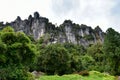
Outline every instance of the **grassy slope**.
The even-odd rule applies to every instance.
[[[115,77],[113,76],[109,76],[111,75],[101,73],[94,71],[90,71],[90,75],[85,77],[84,75],[84,77],[77,74],[66,75],[60,76],[55,75],[51,76],[42,76],[38,79],[41,80],[115,80]]]

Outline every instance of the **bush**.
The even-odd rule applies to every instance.
[[[35,79],[33,75],[27,71],[26,72],[25,68],[23,68],[19,66],[19,67],[14,65],[10,65],[5,67],[0,67],[0,75],[1,77],[0,78],[3,80],[34,80]]]
[[[44,48],[45,49],[41,51],[40,56],[38,59],[38,63],[36,64],[38,64],[38,68],[39,70],[44,72],[48,74],[57,74],[61,75],[66,73],[68,71],[69,65],[69,58],[67,50],[61,45],[59,44],[52,44],[47,46]]]
[[[80,72],[77,74],[84,76],[89,76],[89,71],[85,70]]]
[[[91,35],[85,35],[83,38],[86,40],[94,40],[94,37]]]
[[[32,75],[29,73],[28,73],[31,63],[33,63],[36,57],[36,46],[33,44],[32,44],[30,40],[24,33],[20,32],[14,32],[14,31],[11,27],[7,27],[3,29],[0,33],[0,78],[3,80],[33,80]]]
[[[85,55],[83,57],[82,55],[80,59],[81,59],[82,70],[91,70],[91,67],[95,61],[91,56]]]

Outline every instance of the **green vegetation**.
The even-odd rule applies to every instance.
[[[98,42],[95,44],[94,44],[87,48],[87,55],[91,56],[94,60],[93,65],[90,65],[91,69],[102,72],[104,72],[104,67],[105,69],[104,65],[106,64],[105,61],[104,57],[105,59],[104,54],[102,50],[103,46],[102,48],[102,43]]]
[[[115,80],[115,77],[113,76],[107,75],[109,74],[102,73],[95,71],[91,71],[89,76],[82,76],[78,74],[73,74],[60,76],[56,75],[52,76],[40,76],[39,80]]]
[[[7,27],[0,31],[0,80],[34,80],[34,76],[30,73],[35,70],[42,72],[48,75],[42,76],[41,75],[40,80],[49,80],[47,79],[54,80],[80,80],[78,79],[87,80],[94,80],[92,79],[101,80],[112,80],[115,78],[114,77],[107,74],[99,73],[100,72],[102,72],[108,73],[114,75],[119,75],[120,73],[120,33],[116,32],[114,29],[110,28],[107,30],[105,38],[104,43],[97,42],[96,44],[93,44],[86,48],[80,45],[78,45],[70,43],[65,43],[61,44],[59,43],[51,44],[49,43],[50,35],[51,34],[47,33],[38,40],[37,41],[32,38],[32,36],[28,36],[26,35],[22,32],[15,32],[13,28],[9,27]],[[90,71],[90,73],[86,72],[80,72],[82,71],[86,71]],[[72,74],[73,73],[78,73],[76,74]],[[57,75],[61,75],[62,76],[57,76]],[[67,75],[67,74],[71,74],[71,75]],[[84,76],[80,76],[80,74],[82,75]],[[100,71],[98,72],[96,72],[96,71]],[[96,70],[94,71],[91,70]],[[54,76],[49,76],[52,75]]]
[[[0,33],[0,78],[3,80],[22,80],[31,79],[29,78],[33,79],[32,75],[28,72],[29,68],[32,64],[30,63],[33,63],[35,59],[36,53],[36,48],[34,44],[32,44],[30,40],[24,33],[20,32],[14,32],[14,31],[11,27],[7,27],[3,29]]]
[[[83,38],[86,40],[94,40],[94,37],[91,35],[85,35]]]
[[[69,67],[69,63],[68,65],[69,61],[69,56],[67,50],[59,44],[50,44],[52,45],[48,45],[43,49],[45,50],[41,51],[40,56],[38,58],[38,62],[37,63],[39,64],[37,64],[39,68],[39,70],[44,72],[48,74],[61,74],[59,75],[64,74],[68,72],[66,72]]]
[[[120,73],[120,33],[116,32],[114,29],[110,28],[106,31],[105,41],[104,42],[103,49],[105,54],[106,62],[107,66],[105,67],[110,67],[105,70],[110,72],[109,73],[116,75],[119,75]]]

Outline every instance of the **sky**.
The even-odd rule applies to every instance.
[[[103,31],[105,31],[110,27],[111,27],[117,31],[119,31],[120,33],[120,0],[0,0],[0,22],[9,22],[13,21],[19,16],[24,20],[25,18],[26,20],[31,13],[32,16],[35,11],[39,12],[40,16],[45,17],[47,17],[51,23],[59,25],[62,24],[67,18],[67,20],[69,19],[73,21],[74,23],[81,24],[85,24],[94,28],[99,25]]]

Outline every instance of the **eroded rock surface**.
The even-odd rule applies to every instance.
[[[15,30],[16,31],[21,31],[27,34],[28,35],[32,35],[34,38],[36,40],[43,36],[46,37],[47,43],[52,43],[61,42],[59,43],[70,42],[76,44],[80,44],[84,46],[88,46],[89,44],[93,44],[97,42],[98,41],[102,42],[104,41],[104,37],[105,33],[101,30],[99,26],[98,26],[94,29],[93,29],[89,26],[82,24],[81,25],[73,23],[71,20],[66,20],[59,26],[55,26],[54,24],[50,23],[48,19],[44,17],[41,17],[38,12],[35,12],[33,18],[31,14],[28,18],[29,19],[21,20],[22,19],[18,16],[16,19],[16,20],[10,23],[3,24],[3,22],[0,22],[0,29],[4,28],[6,26],[12,26]]]

